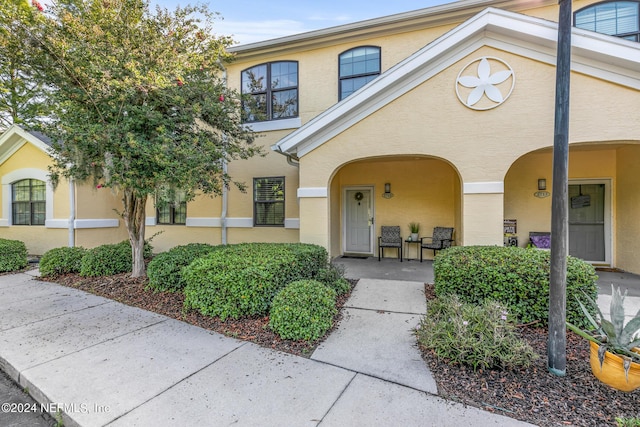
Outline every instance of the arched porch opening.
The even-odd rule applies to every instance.
[[[572,144],[569,151],[569,253],[592,263],[597,266],[613,267],[640,273],[640,262],[634,254],[640,250],[640,225],[635,219],[640,208],[640,171],[637,167],[640,161],[640,143],[636,141],[615,141]],[[518,246],[527,246],[529,233],[533,231],[551,231],[552,147],[525,154],[513,163],[505,177],[504,219],[517,220]],[[538,179],[546,179],[546,190],[538,190]]]
[[[462,236],[461,221],[461,180],[458,173],[450,163],[438,158],[414,155],[403,155],[366,158],[345,163],[334,172],[329,185],[329,213],[330,255],[335,256],[347,254],[365,256],[377,255],[377,239],[380,234],[380,227],[384,225],[400,225],[403,239],[410,237],[409,223],[416,222],[420,224],[420,236],[431,236],[434,226],[455,227],[454,239],[460,243]],[[414,258],[419,257],[417,244],[405,245],[405,257]],[[425,251],[425,258],[432,258],[433,252]],[[393,251],[387,251],[384,256],[394,257]],[[389,184],[389,192],[385,194],[385,184]]]

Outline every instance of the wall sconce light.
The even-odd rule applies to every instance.
[[[539,191],[543,191],[546,190],[547,187],[546,180],[545,178],[541,178],[539,179],[538,180],[538,189]]]
[[[391,193],[391,184],[389,183],[385,183],[384,186],[384,192],[382,195],[383,198],[389,199],[393,197],[393,193]]]

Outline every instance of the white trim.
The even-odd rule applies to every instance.
[[[297,117],[298,118],[283,119],[260,122],[254,122],[248,123],[244,125],[245,128],[254,132],[263,132],[281,130],[292,129],[296,129],[301,127],[302,123],[301,118]]]
[[[391,68],[349,97],[331,107],[277,142],[272,149],[301,157],[308,153],[447,68],[482,46],[499,46],[504,50],[529,58],[537,59],[543,57],[547,63],[555,64],[555,52],[557,41],[557,23],[534,17],[489,7],[446,33],[417,52]],[[572,33],[572,70],[636,89],[640,89],[640,44],[622,39],[573,28]]]
[[[185,225],[188,227],[213,227],[217,228],[221,227],[221,218],[197,217],[187,217]]]
[[[253,228],[254,225],[253,218],[249,217],[250,218],[231,218],[227,217],[226,222],[227,227],[240,228]]]
[[[74,227],[77,229],[83,229],[106,228],[115,228],[119,227],[119,219],[76,219],[74,222]]]
[[[299,229],[300,227],[300,222],[299,218],[285,218],[284,225],[285,229]]]
[[[50,147],[40,139],[16,125],[11,125],[0,137],[0,164],[4,163],[9,158],[28,142],[49,156]]]
[[[600,179],[595,178],[591,179],[568,179],[568,185],[605,184],[604,207],[604,234],[605,256],[605,260],[594,261],[586,260],[586,262],[598,265],[606,264],[607,265],[612,266],[614,245],[613,244],[613,216],[612,193],[612,178],[602,178]]]
[[[496,182],[472,182],[463,184],[463,194],[504,194],[504,183],[500,181]]]
[[[305,188],[298,188],[297,193],[297,198],[324,198],[328,197],[328,191],[326,187],[309,187]]]
[[[8,219],[0,218],[0,227],[8,227],[9,225],[9,221]]]
[[[145,226],[156,226],[157,224],[157,218],[155,217],[146,217],[145,220]]]
[[[48,173],[43,170],[35,168],[23,168],[8,173],[2,176],[0,182],[2,186],[2,217],[8,221],[8,225],[11,226],[12,217],[11,206],[12,208],[11,186],[14,182],[25,179],[36,179],[45,182],[46,187],[45,194],[45,222],[53,219],[53,214],[54,192],[53,187],[50,183]]]
[[[69,219],[47,219],[45,222],[45,227],[47,228],[64,229],[68,229],[69,227]]]
[[[189,216],[186,220],[186,227],[205,227],[218,228],[222,227],[222,222],[221,218],[217,217],[193,217],[189,218]],[[226,226],[232,228],[253,228],[253,218],[249,217],[241,217],[231,218],[227,217],[226,220]]]

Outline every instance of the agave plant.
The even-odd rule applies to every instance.
[[[585,293],[585,297],[595,310],[596,316],[592,316],[586,306],[578,300],[579,305],[590,323],[594,327],[593,331],[585,332],[567,322],[568,328],[581,336],[599,345],[598,356],[601,367],[604,360],[605,352],[609,351],[623,357],[625,374],[627,375],[632,362],[640,363],[640,354],[633,349],[640,346],[640,311],[625,325],[624,301],[627,291],[622,294],[618,286],[617,290],[612,283],[612,298],[610,308],[610,320],[605,319],[595,301]]]

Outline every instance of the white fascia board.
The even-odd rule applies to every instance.
[[[11,125],[0,137],[0,165],[8,159],[24,145],[28,142],[45,153],[50,157],[50,147],[38,138],[23,129],[17,125]]]
[[[514,51],[525,56],[555,64],[555,53],[557,38],[557,23],[530,16],[492,8],[487,8],[442,36],[390,69],[349,97],[326,110],[299,129],[284,137],[273,146],[274,150],[302,157],[325,142],[430,78],[481,46],[496,44],[509,51]],[[640,47],[635,43],[573,28],[575,56],[572,65],[573,70],[637,88],[640,82]],[[624,68],[615,69],[618,63],[623,64]],[[599,40],[592,47],[591,40]]]

